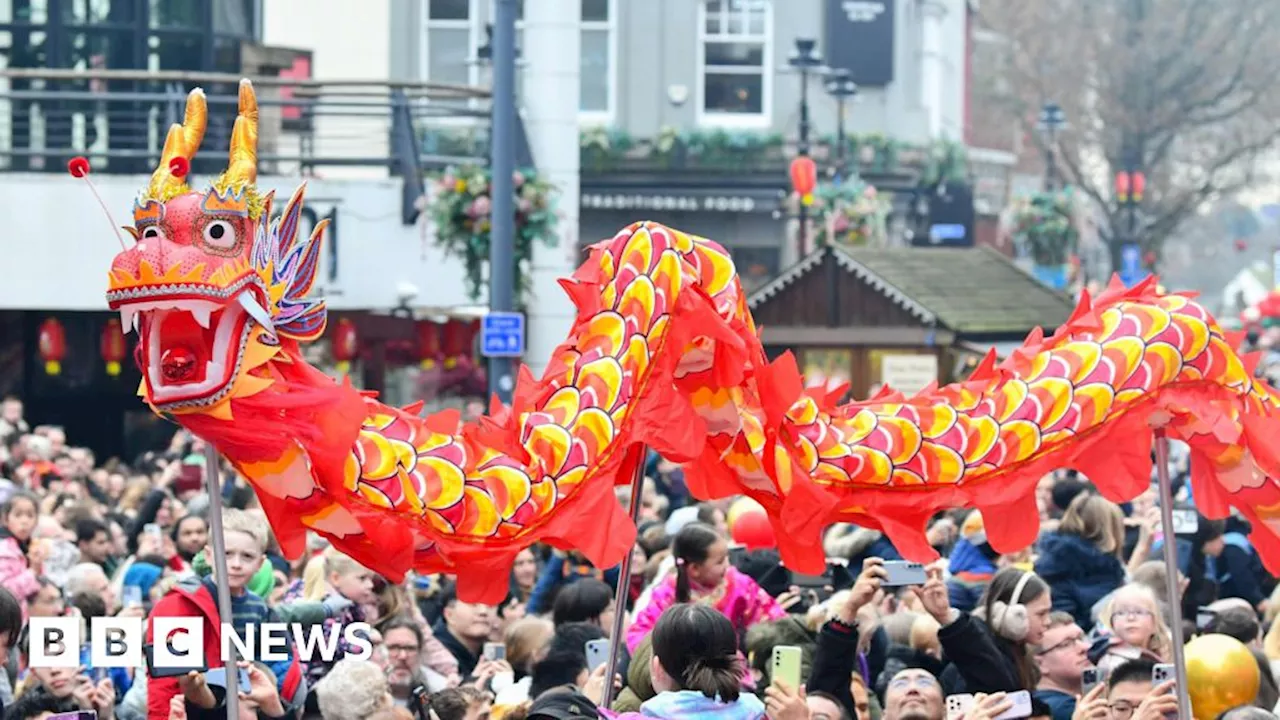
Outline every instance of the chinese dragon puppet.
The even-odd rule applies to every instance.
[[[510,408],[495,403],[491,417],[464,425],[455,411],[420,417],[420,407],[392,408],[306,364],[299,347],[325,331],[325,303],[307,297],[317,270],[323,223],[308,237],[298,235],[302,188],[272,221],[275,198],[256,189],[257,104],[249,82],[242,82],[226,171],[201,191],[188,184],[187,171],[205,132],[207,112],[203,92],[191,92],[183,123],[170,129],[159,166],[135,203],[130,246],[111,263],[107,299],[126,331],[136,330],[142,395],[151,408],[209,442],[252,484],[287,556],[300,556],[310,529],[375,571],[397,580],[408,571],[456,573],[465,599],[496,601],[505,593],[510,561],[535,541],[580,551],[600,567],[618,563],[636,534],[613,489],[632,481],[648,447],[681,464],[694,495],[707,499],[747,494],[763,504],[774,523],[785,563],[798,571],[821,571],[820,532],[832,522],[849,521],[883,530],[906,557],[926,561],[935,556],[922,532],[930,515],[953,506],[981,507],[991,544],[1005,552],[1027,546],[1038,532],[1035,483],[1053,469],[1074,466],[1116,502],[1131,499],[1150,485],[1152,431],[1189,443],[1193,456],[1193,489],[1201,512],[1222,518],[1233,506],[1253,522],[1255,543],[1274,572],[1280,566],[1280,446],[1280,397],[1258,379],[1214,320],[1188,295],[1159,293],[1153,281],[1083,299],[1073,316],[1049,338],[1037,333],[1000,365],[991,354],[967,381],[905,397],[887,390],[867,401],[838,405],[835,393],[806,389],[790,355],[768,361],[727,251],[718,245],[651,222],[636,223],[594,247],[589,260],[562,285],[577,307],[577,319],[538,380],[522,369]]]

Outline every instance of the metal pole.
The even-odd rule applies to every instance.
[[[212,560],[216,583],[219,614],[224,627],[229,627],[233,618],[230,591],[227,582],[226,548],[222,517],[222,494],[219,475],[219,455],[214,446],[206,441],[205,455],[206,469],[206,490],[210,497],[210,514],[209,523],[212,534],[214,553]],[[237,720],[239,716],[238,693],[233,679],[237,677],[237,666],[235,656],[229,655],[223,659],[227,681],[225,695],[228,720]]]
[[[808,78],[808,67],[801,65],[800,70],[801,86],[800,113],[798,137],[798,155],[807,157],[810,153],[809,138],[809,113],[807,92]],[[808,208],[801,196],[798,213],[799,225],[797,236],[797,261],[805,257],[808,235]]]
[[[515,31],[518,0],[496,0],[492,42],[492,62],[493,94],[491,128],[491,216],[489,270],[489,310],[496,312],[515,311],[515,214],[514,191],[516,117],[515,94]],[[496,395],[506,403],[511,403],[514,384],[513,359],[506,357],[489,357],[488,362],[488,389],[490,396]]]
[[[1177,690],[1179,706],[1179,718],[1193,718],[1188,692],[1181,607],[1177,558],[1176,537],[1173,531],[1173,499],[1172,486],[1168,468],[1168,441],[1163,430],[1156,430],[1155,445],[1162,526],[1164,537],[1163,552],[1166,569],[1166,579],[1177,681]]]
[[[610,638],[610,653],[606,669],[604,690],[600,707],[608,709],[614,697],[614,686],[613,679],[618,668],[620,651],[624,643],[623,636],[629,590],[633,552],[628,552],[619,567],[619,573],[615,593],[615,612]],[[644,472],[647,447],[642,445],[640,449],[640,455],[632,482],[629,510],[633,525],[637,525],[644,480]]]
[[[837,100],[837,140],[836,157],[837,181],[841,183],[845,181],[846,149],[846,138],[844,113],[845,109],[845,96],[839,96]]]

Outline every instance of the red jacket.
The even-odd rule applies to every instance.
[[[154,641],[154,617],[204,617],[203,639],[206,665],[210,668],[222,667],[221,650],[221,623],[216,599],[203,582],[195,578],[187,578],[179,583],[155,604],[148,618],[144,642],[151,645]],[[149,678],[147,682],[148,720],[168,720],[171,698],[180,694],[178,678]],[[295,648],[293,660],[283,680],[282,704],[287,708],[297,701],[303,700],[306,692],[299,692],[305,688],[302,666],[298,660]]]

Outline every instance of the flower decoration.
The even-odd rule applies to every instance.
[[[872,185],[855,176],[838,183],[830,182],[819,183],[813,195],[813,200],[809,208],[820,227],[821,234],[835,241],[851,245],[884,245],[888,235],[887,224],[892,208],[892,198],[890,194],[880,192]],[[788,210],[793,215],[797,213],[800,199],[793,191],[788,200]]]
[[[1032,258],[1036,265],[1049,267],[1065,265],[1078,240],[1078,229],[1075,223],[1072,192],[1068,189],[1060,192],[1042,192],[1022,201],[1015,207],[1013,215],[1013,238]]]
[[[492,204],[491,193],[491,175],[489,169],[469,167],[447,170],[434,180],[430,208],[436,231],[437,243],[448,253],[460,257],[464,262],[469,295],[473,301],[479,298],[484,280],[483,268],[489,260]],[[515,171],[513,178],[515,201],[515,280],[518,291],[523,295],[529,290],[528,265],[531,261],[534,243],[539,241],[551,247],[557,243],[554,188],[531,169]]]

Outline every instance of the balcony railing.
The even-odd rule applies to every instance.
[[[253,79],[260,109],[259,132],[259,170],[265,174],[400,176],[405,179],[406,221],[417,215],[412,203],[422,194],[422,175],[451,165],[488,164],[488,90],[442,84],[375,81],[301,81],[265,77]],[[205,73],[118,71],[85,72],[41,69],[0,69],[0,171],[61,172],[71,157],[84,155],[99,173],[150,173],[158,161],[168,127],[182,118],[188,91],[197,85],[205,89],[209,110],[208,126],[202,148],[192,163],[194,173],[215,173],[222,170],[236,113],[239,76]],[[483,142],[461,143],[452,140],[460,123],[485,136]]]

